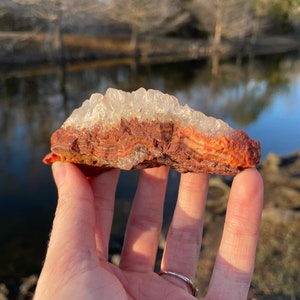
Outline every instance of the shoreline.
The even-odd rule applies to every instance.
[[[255,41],[245,40],[242,42],[223,42],[216,50],[207,40],[164,37],[140,37],[138,44],[137,49],[132,49],[130,37],[125,36],[115,37],[105,36],[101,37],[93,36],[69,34],[63,34],[61,38],[61,45],[57,44],[57,35],[45,33],[0,31],[0,62],[4,64],[23,64],[25,65],[35,63],[67,63],[77,61],[92,61],[101,59],[124,58],[129,58],[139,60],[148,60],[150,64],[152,60],[166,59],[173,60],[195,60],[206,59],[217,56],[220,59],[252,57],[281,54],[291,52],[298,52],[300,48],[299,40],[294,36],[264,36],[258,37]]]

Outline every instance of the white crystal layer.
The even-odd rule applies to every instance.
[[[91,128],[95,125],[100,123],[104,130],[112,128],[120,125],[121,119],[130,120],[135,117],[140,121],[157,121],[161,122],[180,121],[184,127],[191,126],[209,136],[218,136],[223,134],[228,135],[233,129],[222,120],[207,116],[201,112],[193,110],[187,105],[181,106],[176,97],[166,94],[156,90],[147,90],[141,88],[131,93],[111,88],[109,88],[104,95],[97,93],[93,94],[89,100],[84,101],[80,108],[75,109],[63,125],[63,127],[71,126],[76,129]]]

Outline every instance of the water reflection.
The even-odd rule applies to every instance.
[[[271,151],[281,154],[289,153],[300,148],[299,128],[300,103],[300,67],[298,58],[290,57],[275,61],[254,61],[244,64],[227,63],[220,66],[219,77],[211,77],[210,66],[204,62],[194,62],[159,64],[151,65],[145,64],[133,69],[128,61],[119,61],[117,65],[112,62],[97,62],[91,65],[80,64],[76,65],[67,65],[62,69],[56,66],[38,66],[28,69],[17,68],[2,70],[0,77],[0,231],[0,282],[9,282],[16,278],[39,272],[52,219],[55,205],[56,193],[51,176],[50,168],[41,163],[42,157],[49,151],[49,138],[54,129],[58,128],[69,113],[93,92],[105,92],[109,86],[126,90],[134,90],[141,86],[158,89],[177,96],[182,104],[187,103],[192,107],[213,116],[222,118],[235,127],[244,128],[252,137],[262,140],[263,155]],[[118,190],[119,211],[128,210],[138,174],[133,172],[121,179]],[[174,200],[176,193],[173,183],[178,182],[178,175],[173,171],[168,190],[168,197]],[[117,235],[123,226],[115,223],[113,232]],[[170,201],[167,212],[171,210],[174,201]]]

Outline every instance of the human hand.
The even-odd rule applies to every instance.
[[[118,267],[108,262],[108,249],[114,206],[115,192],[120,170],[111,170],[87,180],[77,167],[71,164],[58,162],[53,165],[53,172],[58,191],[59,198],[45,262],[36,289],[35,300],[60,299],[134,299],[143,300],[170,299],[174,300],[194,299],[188,285],[183,281],[171,275],[159,275],[153,272],[162,221],[162,214],[168,171],[166,167],[142,170],[138,186],[128,222],[120,263]],[[231,299],[246,299],[253,271],[263,200],[263,185],[259,173],[253,169],[248,169],[238,174],[234,179],[229,199],[223,235],[205,300]],[[202,237],[203,222],[209,175],[188,173],[182,174],[176,208],[168,234],[161,265],[161,271],[173,271],[188,277],[193,280],[195,276]]]

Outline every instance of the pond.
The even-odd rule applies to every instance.
[[[176,96],[180,102],[214,117],[222,118],[235,128],[243,129],[254,139],[261,140],[263,160],[270,151],[280,155],[285,155],[300,149],[300,60],[296,55],[253,60],[241,63],[225,62],[220,65],[218,76],[211,76],[209,63],[202,61],[179,62],[136,65],[125,60],[67,65],[62,69],[57,66],[8,67],[2,68],[0,78],[0,258],[0,280],[13,290],[21,278],[39,273],[43,261],[56,203],[56,191],[49,166],[43,165],[41,161],[44,155],[49,152],[49,139],[52,132],[59,127],[74,108],[80,106],[83,100],[89,97],[91,93],[98,92],[104,93],[110,87],[131,91],[141,87],[157,89]],[[121,215],[118,222],[114,223],[113,232],[112,249],[120,244],[125,222],[123,215],[128,211],[134,191],[138,173],[134,171],[121,176],[117,194],[117,213]],[[173,180],[169,183],[167,196],[170,200],[165,213],[166,223],[170,219],[176,193],[178,174],[172,171]]]

